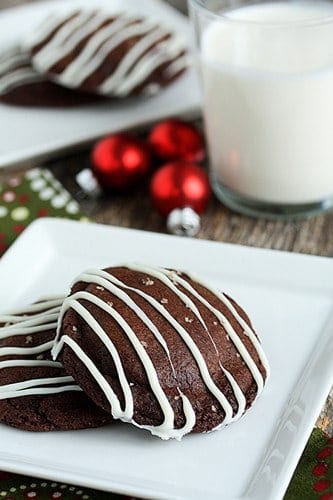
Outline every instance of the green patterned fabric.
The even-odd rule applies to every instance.
[[[85,219],[81,212],[78,204],[55,178],[49,170],[45,169],[32,169],[24,175],[16,175],[12,177],[4,184],[0,184],[0,255],[3,254],[19,234],[35,219],[41,217],[64,217],[78,220]]]
[[[0,255],[4,253],[22,231],[34,220],[39,217],[51,216],[71,218],[78,220],[88,220],[82,214],[78,205],[69,194],[47,169],[32,169],[24,175],[11,177],[7,183],[0,185]],[[326,437],[320,429],[314,429],[298,465],[284,500],[333,500],[333,438]],[[129,497],[87,489],[86,488],[8,473],[0,471],[0,500],[26,500],[31,499],[46,500],[61,499],[105,500],[128,499]],[[230,500],[224,498],[221,490],[221,500]]]
[[[314,429],[300,460],[285,496],[285,500],[333,500],[333,438],[329,438],[319,429]]]
[[[124,500],[131,498],[125,496],[93,490],[77,486],[40,479],[3,472],[0,471],[0,500],[26,500],[30,499],[43,500]]]

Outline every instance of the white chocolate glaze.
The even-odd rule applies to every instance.
[[[70,52],[87,36],[94,32],[101,24],[102,20],[100,16],[94,16],[89,12],[80,12],[79,14],[66,22],[64,24],[51,39],[47,45],[40,50],[34,60],[35,65],[47,70]]]
[[[202,377],[205,384],[221,405],[226,414],[225,423],[229,423],[232,418],[232,408],[224,395],[216,385],[211,377],[205,360],[202,354],[190,335],[182,325],[168,312],[166,308],[155,299],[143,291],[126,285],[108,273],[102,274],[113,283],[116,283],[123,288],[134,291],[148,302],[172,325],[188,347],[198,366]],[[146,272],[147,267],[135,266],[135,270],[146,273],[150,276],[156,276],[155,271],[149,268],[149,273]],[[171,281],[167,279],[166,283],[169,288],[173,289]],[[191,301],[189,300],[183,302],[190,307]],[[132,265],[127,268],[133,269]],[[196,309],[193,303],[192,307]],[[198,316],[200,316],[198,310],[197,312]],[[102,270],[100,273],[104,273]]]
[[[25,381],[24,385],[19,383],[4,385],[0,387],[0,399],[7,399],[19,397],[36,395],[36,396],[52,394],[68,391],[82,391],[76,384],[73,384],[73,379],[67,376],[65,377],[58,377],[35,379]],[[72,381],[72,384],[67,384]]]
[[[22,46],[24,49],[28,49],[33,46],[41,43],[51,33],[59,26],[65,21],[70,20],[74,16],[78,14],[77,10],[70,15],[69,16],[68,12],[58,13],[56,16],[54,13],[50,13],[37,27],[30,31],[26,38],[22,41]]]
[[[186,52],[186,46],[181,36],[175,34],[148,19],[135,18],[118,14],[114,16],[108,12],[84,10],[67,15],[67,20],[62,14],[56,23],[57,16],[46,23],[48,27],[42,26],[36,30],[24,43],[24,49],[32,52],[32,62],[37,71],[44,74],[48,72],[54,80],[67,87],[74,88],[84,88],[104,95],[122,97],[128,95],[147,80],[152,73],[162,65],[167,65],[163,68],[162,85],[171,80],[189,66],[190,59]],[[115,70],[108,74],[100,84],[89,86],[85,81],[101,67],[110,53],[135,37],[139,37],[134,43],[127,47],[127,51]],[[61,72],[53,70],[54,65],[76,50],[75,56]],[[160,84],[156,82],[152,82],[143,87],[143,92],[149,92],[156,93]],[[79,44],[84,41],[83,47]]]
[[[263,390],[264,378],[238,334],[224,315],[210,304],[204,297],[195,290],[187,280],[174,271],[139,265],[128,265],[127,268],[135,272],[142,273],[146,276],[147,292],[122,282],[112,274],[112,268],[107,271],[95,269],[90,269],[78,276],[74,283],[83,282],[90,286],[94,284],[96,289],[110,293],[133,312],[145,325],[158,343],[151,346],[146,342],[140,341],[140,331],[134,331],[120,314],[112,301],[107,302],[96,296],[93,288],[88,291],[77,291],[64,300],[59,317],[57,334],[52,352],[53,358],[57,358],[66,344],[71,349],[87,368],[110,404],[110,409],[113,417],[146,429],[163,439],[175,438],[179,439],[192,430],[196,422],[195,410],[190,398],[178,385],[172,352],[162,328],[155,324],[133,298],[133,294],[138,295],[153,307],[163,320],[167,321],[186,345],[198,368],[203,382],[207,389],[217,401],[224,413],[224,418],[216,428],[236,420],[244,413],[247,402],[236,377],[223,366],[216,344],[203,318],[191,297],[195,297],[201,304],[212,312],[229,336],[240,359],[248,368],[257,386],[257,395]],[[131,381],[126,378],[125,362],[108,334],[87,309],[88,302],[98,307],[110,316],[118,325],[131,344],[141,363],[147,378],[150,388],[156,399],[164,416],[162,424],[154,426],[137,424],[134,417],[134,403],[131,388]],[[77,341],[62,329],[62,321],[68,309],[73,309],[89,326],[110,354],[115,366],[126,406],[121,408],[120,402],[109,383]],[[204,341],[210,344],[216,353],[221,370],[233,393],[238,407],[234,412],[230,402],[220,389],[210,373],[204,354],[200,349],[191,333],[191,321],[197,321],[204,330]],[[177,385],[175,399],[181,398],[186,423],[180,430],[174,427],[174,410],[163,388],[163,380],[160,381],[153,359],[158,346],[164,356]],[[171,313],[163,301],[151,295],[155,280],[159,280],[185,304],[184,310],[189,312],[189,327],[184,327]],[[264,360],[263,367],[267,371],[267,362],[254,332],[240,317],[229,301],[215,292],[216,296],[227,306],[236,321],[240,323],[250,340],[260,360]]]
[[[264,383],[264,379],[245,346],[225,316],[215,308],[204,298],[185,280],[175,273],[171,271],[171,275],[174,282],[179,283],[205,305],[219,320],[229,335],[231,339],[241,354],[244,361],[249,368],[257,384],[259,393],[262,391]],[[260,343],[255,334],[246,322],[241,317],[224,294],[219,292],[205,283],[203,283],[191,275],[192,280],[200,284],[219,298],[219,300],[225,304],[232,313],[234,317],[241,325],[244,330],[244,333],[249,336],[256,350],[260,360],[268,376],[268,362]],[[170,271],[162,270],[164,274],[170,274]]]
[[[155,277],[171,288],[172,290],[198,318],[203,325],[209,338],[212,343],[217,354],[219,354],[216,344],[210,334],[207,326],[204,322],[197,308],[190,298],[176,287],[175,283],[181,284],[187,290],[212,312],[216,315],[226,329],[231,339],[235,339],[237,344],[237,348],[241,350],[242,354],[242,358],[249,368],[258,388],[257,395],[261,393],[264,384],[264,380],[261,374],[241,340],[235,331],[222,313],[211,306],[211,304],[198,293],[195,290],[185,279],[181,278],[177,272],[160,268],[156,269],[149,266],[136,265],[132,265],[127,266],[131,269],[146,273]],[[232,386],[238,405],[237,415],[233,417],[234,421],[244,413],[246,401],[240,387],[230,372],[227,371],[220,362],[221,368]],[[235,310],[232,311],[238,321],[239,317]],[[210,289],[206,284],[202,284],[205,288]],[[190,277],[194,282],[197,281],[194,277]],[[224,422],[220,425],[224,425],[229,422]]]
[[[14,347],[0,347],[0,358],[3,356],[19,355],[30,356],[41,353],[47,351],[49,351],[53,346],[53,341],[52,341],[33,347],[20,347],[22,348]]]
[[[24,53],[20,51],[19,47],[15,46],[0,54],[0,69],[1,73],[11,70],[12,68],[16,68],[19,64],[26,63],[27,57]]]
[[[69,344],[68,340],[72,340],[70,344],[72,348],[81,360],[85,359],[86,365],[103,391],[109,402],[112,410],[113,417],[137,425],[133,418],[134,409],[133,404],[133,399],[129,383],[126,378],[124,370],[118,353],[114,345],[107,334],[82,304],[76,302],[80,299],[84,299],[91,302],[99,307],[109,314],[121,327],[131,342],[143,365],[152,390],[164,414],[164,420],[162,425],[154,427],[150,426],[144,426],[154,434],[163,437],[171,432],[180,435],[183,430],[174,430],[173,426],[174,420],[174,415],[173,410],[159,382],[156,370],[146,350],[137,337],[135,333],[132,329],[114,308],[92,294],[85,292],[77,292],[66,299],[59,318],[59,323],[65,312],[70,308],[74,309],[82,317],[98,336],[109,351],[117,369],[121,386],[123,390],[125,402],[125,411],[121,411],[118,399],[107,382],[91,361],[87,363],[87,357],[73,340],[67,336],[62,336],[58,347],[56,343],[52,354],[57,355],[61,349],[64,343]],[[99,279],[95,277],[95,281],[99,286],[108,285],[107,280],[103,279]],[[192,423],[192,414],[190,414],[185,427],[188,428],[190,420]],[[130,303],[133,302],[126,294],[123,294],[127,303],[127,297]],[[84,275],[81,275],[79,280],[84,279]],[[180,397],[184,397],[183,396],[179,390]]]
[[[74,82],[74,85],[79,85],[100,66],[102,57],[103,59],[106,53],[111,50],[115,43],[118,44],[122,41],[125,40],[127,35],[125,34],[125,38],[120,38],[120,35],[125,32],[126,33],[126,26],[134,21],[125,17],[120,16],[109,24],[100,29],[95,35],[94,37],[90,38],[82,50],[78,55],[67,67],[62,74],[63,81]]]
[[[53,345],[54,340],[43,342],[32,347],[28,345],[33,342],[33,336],[39,332],[46,332],[49,330],[56,330],[57,320],[63,297],[44,297],[41,301],[23,309],[17,309],[5,314],[0,314],[0,324],[6,324],[0,328],[0,340],[25,336],[25,342],[23,347],[21,341],[19,346],[12,346],[0,347],[0,384],[1,382],[1,370],[11,368],[32,368],[45,367],[57,369],[62,368],[61,363],[46,359],[38,359],[45,353],[50,351]],[[80,387],[75,383],[72,377],[66,375],[60,376],[28,379],[21,382],[0,385],[0,400],[20,397],[25,396],[53,394],[68,391],[81,391]],[[9,356],[14,359],[9,359],[1,360],[4,356]],[[22,358],[24,356],[29,358]]]
[[[26,53],[21,52],[19,48],[15,47],[0,56],[0,96],[5,94],[11,90],[22,85],[29,84],[45,80],[45,77],[37,73],[32,67],[29,59]]]

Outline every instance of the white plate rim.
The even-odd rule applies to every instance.
[[[238,498],[247,499],[278,499],[282,497],[287,487],[292,474],[313,427],[316,418],[324,403],[333,381],[333,314],[330,314],[324,330],[320,335],[322,342],[318,342],[316,349],[292,394],[288,405],[285,409],[282,419],[276,430],[276,439],[270,446],[259,468],[243,495]],[[9,249],[0,262],[0,277],[3,268],[11,266],[17,255],[23,252],[27,242],[33,240],[39,232],[43,232],[54,238],[55,234],[65,229],[67,234],[71,233],[74,238],[85,229],[92,234],[96,231],[100,234],[112,234],[113,237],[140,238],[160,240],[161,244],[171,241],[176,245],[206,250],[210,248],[222,248],[230,252],[238,252],[255,259],[264,255],[277,265],[283,261],[289,261],[293,267],[306,266],[311,271],[311,267],[333,272],[333,262],[329,258],[258,248],[254,248],[231,244],[202,240],[191,240],[178,237],[138,230],[106,226],[92,223],[85,224],[61,219],[51,219],[45,218],[33,222]],[[86,477],[70,471],[57,470],[43,466],[14,461],[8,462],[3,459],[0,451],[0,466],[12,472],[36,475],[44,475],[52,480],[60,480],[88,487],[100,489],[110,488],[110,484],[101,486],[101,478]],[[286,459],[280,469],[274,485],[268,492],[270,463],[274,457],[276,441],[281,440],[287,431],[288,436],[288,425],[295,423],[295,409],[298,420],[298,429],[293,435],[293,447],[287,442]],[[143,486],[139,488],[130,484],[124,485],[121,479],[112,483],[112,491],[124,494],[142,495],[147,498],[186,498],[175,491],[162,493],[158,490],[158,495],[150,489]],[[312,407],[299,417],[297,411],[304,403],[310,390],[312,397]]]

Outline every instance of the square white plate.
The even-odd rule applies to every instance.
[[[235,297],[250,315],[261,338],[271,366],[272,374],[265,390],[253,408],[239,421],[222,430],[204,435],[188,435],[180,442],[162,441],[146,432],[125,424],[101,429],[69,432],[29,433],[0,425],[0,468],[90,487],[159,499],[247,499],[264,500],[281,499],[304,446],[327,395],[333,380],[333,324],[332,317],[333,295],[333,259],[271,251],[104,226],[53,219],[43,219],[32,223],[0,261],[0,302],[2,310],[35,300],[44,293],[65,293],[71,281],[79,272],[91,266],[106,266],[132,261],[175,267],[193,272]]]
[[[19,164],[28,160],[45,159],[72,148],[82,147],[109,133],[145,125],[169,116],[178,115],[198,115],[200,105],[199,88],[195,69],[192,68],[158,95],[150,98],[132,98],[116,101],[105,102],[73,108],[62,109],[17,107],[0,104],[0,168]],[[21,39],[51,12],[61,10],[70,10],[79,5],[94,7],[100,6],[113,12],[125,11],[151,17],[181,34],[191,47],[191,31],[188,19],[182,14],[161,0],[90,0],[49,0],[0,11],[0,50]]]

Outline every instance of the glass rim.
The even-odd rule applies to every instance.
[[[275,27],[283,28],[298,27],[317,27],[326,24],[333,23],[333,2],[322,0],[316,2],[310,1],[313,3],[328,5],[332,5],[332,15],[317,16],[312,19],[303,19],[287,21],[262,21],[238,19],[229,17],[223,12],[216,12],[211,9],[205,4],[205,0],[188,0],[188,4],[195,9],[203,13],[207,16],[213,19],[236,25],[260,26],[264,28]],[[252,5],[262,5],[254,0],[250,2],[246,5],[242,5],[234,7],[230,7],[229,11],[235,10]],[[276,1],[272,0],[268,0],[265,4],[281,3],[287,3],[286,0],[280,0]],[[295,2],[291,1],[288,3],[302,3],[307,4],[307,0],[302,0]]]

